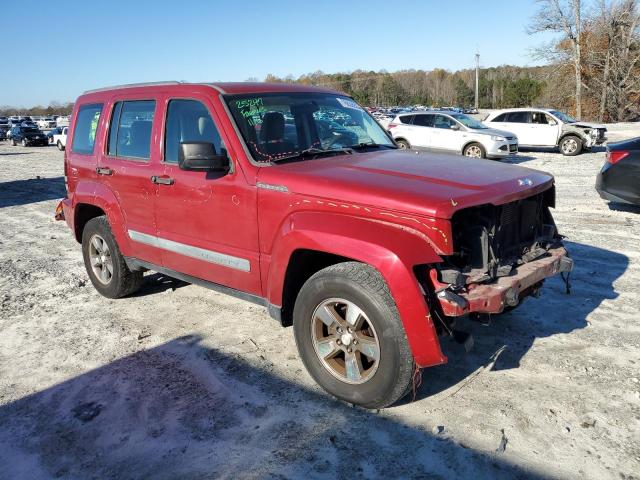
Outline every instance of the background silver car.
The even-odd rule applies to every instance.
[[[414,112],[398,114],[389,125],[388,129],[400,148],[426,149],[459,153],[469,157],[484,158],[501,158],[518,152],[518,139],[513,133],[490,128],[473,118],[461,113],[434,111]]]

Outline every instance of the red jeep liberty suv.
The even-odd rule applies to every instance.
[[[573,268],[549,210],[555,202],[554,178],[545,173],[512,165],[448,155],[420,155],[398,149],[386,131],[353,99],[337,91],[294,84],[231,83],[199,84],[168,82],[107,88],[85,93],[75,101],[64,164],[68,196],[58,205],[57,218],[65,220],[81,245],[86,269],[95,288],[109,299],[130,295],[142,286],[144,270],[152,270],[262,304],[283,325],[293,325],[298,350],[309,373],[328,392],[349,402],[374,409],[390,405],[408,393],[416,369],[446,362],[437,335],[452,332],[457,317],[500,312],[539,290],[545,278]]]

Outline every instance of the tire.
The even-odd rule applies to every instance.
[[[580,154],[582,150],[582,140],[578,137],[574,135],[568,135],[561,139],[559,145],[559,149],[562,154],[566,156],[574,156]]]
[[[84,228],[82,235],[82,250],[86,270],[93,285],[100,294],[108,298],[119,298],[133,293],[139,289],[143,281],[143,271],[132,271],[128,268],[122,255],[105,216],[101,216],[89,220]],[[92,259],[99,255],[103,254],[100,262],[102,267],[92,265]],[[107,270],[106,275],[101,276],[99,272]],[[102,251],[95,246],[102,244]],[[109,263],[111,268],[109,273]]]
[[[27,138],[23,138],[21,142],[21,144],[23,147],[27,147],[28,145],[28,143],[26,139]]]
[[[386,284],[379,272],[371,266],[356,262],[346,262],[331,266],[319,271],[306,281],[299,293],[295,303],[293,315],[294,334],[300,356],[309,373],[320,386],[339,399],[368,408],[381,408],[391,405],[407,394],[410,388],[415,365],[402,323],[394,301]],[[346,320],[348,311],[353,311],[352,323]],[[349,363],[353,368],[347,368],[347,357],[353,360]],[[347,332],[349,325],[353,325],[353,330]]]
[[[479,143],[471,143],[464,148],[463,153],[464,156],[475,158],[486,158],[486,151],[483,146]]]
[[[12,138],[11,141],[12,146],[17,146],[17,144],[14,138]]]
[[[57,148],[61,151],[63,151],[65,147],[62,144],[60,140],[58,140],[57,143]]]
[[[395,141],[399,148],[400,149],[410,149],[411,147],[408,141],[407,141],[403,139],[397,139]]]

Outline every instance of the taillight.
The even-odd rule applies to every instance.
[[[397,124],[391,123],[390,123],[387,128],[389,130],[398,126]]]
[[[608,151],[606,155],[607,162],[613,165],[615,164],[629,155],[631,153],[628,151]]]

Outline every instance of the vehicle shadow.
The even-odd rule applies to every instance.
[[[6,156],[25,155],[31,155],[34,153],[32,152],[2,152],[1,151],[0,156]]]
[[[518,164],[534,160],[536,160],[538,157],[526,155],[523,155],[519,153],[518,155],[511,155],[501,160],[504,163],[514,164]]]
[[[387,415],[352,407],[273,373],[257,353],[250,361],[202,344],[199,335],[178,338],[119,359],[40,391],[0,406],[0,462],[3,478],[115,478],[328,478],[473,478],[480,479],[547,478],[542,473],[509,462],[498,453],[477,451],[448,437],[447,433],[433,434],[430,429],[406,425]]]
[[[29,204],[54,199],[59,199],[64,197],[66,193],[64,182],[64,177],[43,178],[38,178],[22,180],[16,180],[5,182],[0,182],[0,208]]]
[[[156,272],[151,274],[145,275],[142,287],[136,292],[129,296],[134,297],[141,297],[161,293],[170,290],[174,291],[190,284],[181,280]]]
[[[608,209],[615,211],[631,213],[640,214],[640,205],[626,204],[624,203],[608,202]]]
[[[629,258],[622,254],[588,245],[566,241],[564,242],[574,261],[574,271],[570,274],[571,294],[566,294],[566,287],[559,275],[546,281],[540,298],[528,298],[514,310],[492,317],[490,325],[486,326],[468,319],[464,320],[458,328],[471,333],[475,341],[474,349],[469,353],[449,338],[441,339],[443,349],[448,358],[448,364],[424,370],[422,385],[417,398],[423,398],[445,390],[472,376],[474,372],[483,367],[493,371],[519,368],[521,360],[529,351],[537,339],[560,334],[567,334],[588,326],[588,317],[604,300],[618,298],[613,284],[625,271],[629,264]]]

